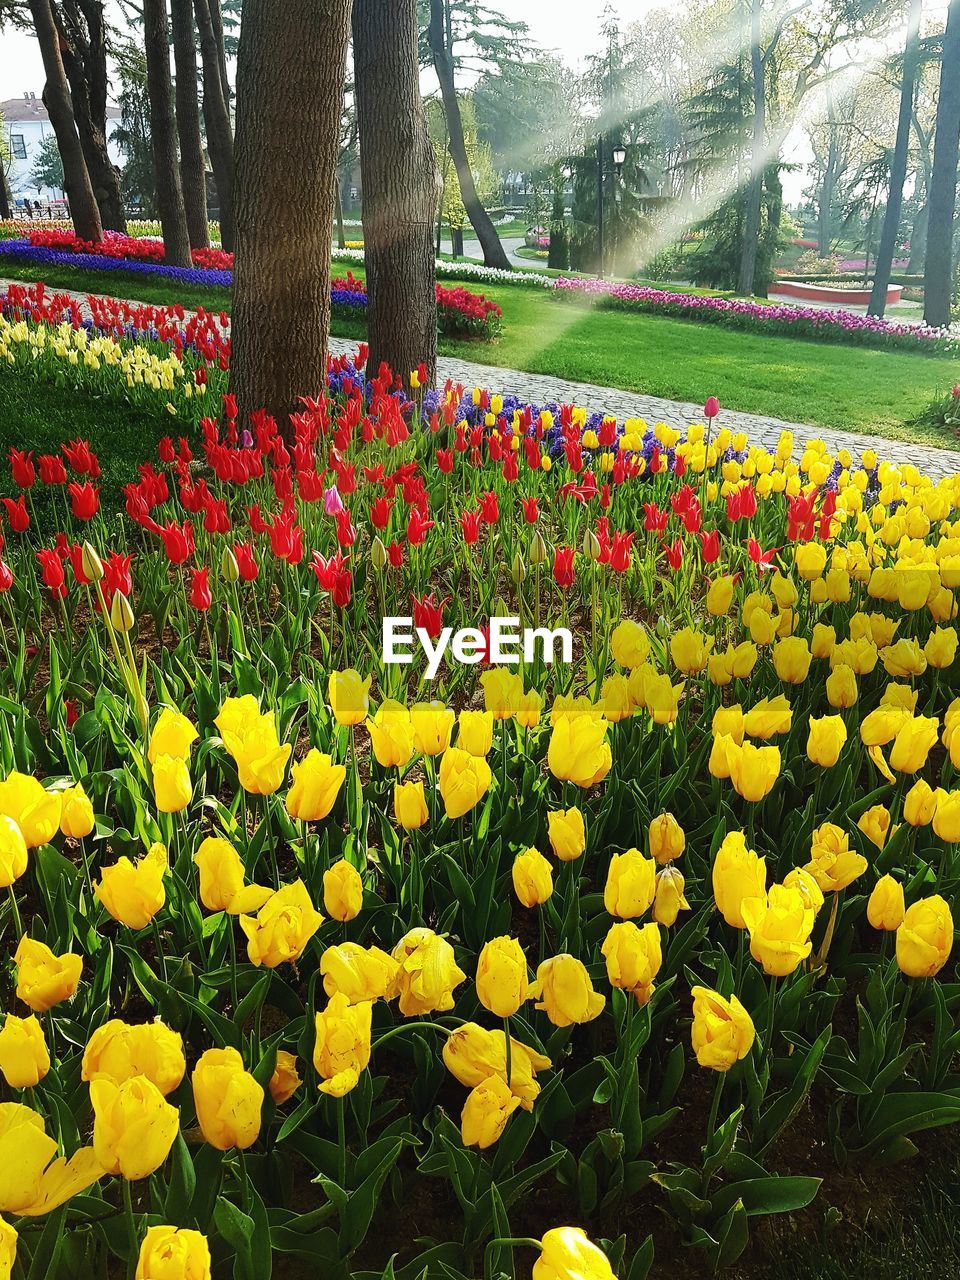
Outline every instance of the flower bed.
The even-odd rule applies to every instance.
[[[923,351],[929,354],[954,356],[960,349],[960,339],[953,329],[941,330],[834,309],[829,310],[788,305],[766,305],[728,297],[692,295],[631,284],[621,284],[582,278],[560,278],[555,282],[560,295],[575,299],[587,297],[614,308],[667,315],[757,332],[782,332],[808,337],[890,349]]]
[[[926,1130],[960,1123],[953,912],[960,887],[957,474],[933,485],[916,470],[782,438],[771,451],[724,427],[715,401],[686,432],[451,385],[408,402],[360,358],[330,361],[327,392],[280,426],[261,412],[241,421],[229,396],[196,441],[166,439],[130,480],[120,520],[100,510],[100,461],[82,439],[40,456],[22,441],[2,482],[0,868],[6,891],[0,944],[13,972],[0,1035],[0,1070],[15,1101],[0,1103],[0,1255],[52,1280],[139,1258],[142,1276],[169,1272],[171,1254],[206,1280],[211,1248],[219,1270],[260,1280],[281,1254],[283,1273],[361,1278],[514,1274],[534,1261],[534,1280],[639,1280],[657,1264],[698,1273],[737,1262],[755,1217],[803,1211],[814,1233],[833,1206],[862,1226],[848,1191],[928,1145]],[[408,666],[385,662],[381,618],[409,614],[431,644],[448,629],[477,628],[429,681],[419,646]],[[572,661],[497,663],[492,618],[572,630]],[[68,303],[31,296],[24,325],[85,332]],[[105,308],[97,326],[171,326],[177,317]]]
[[[102,240],[96,244],[81,240],[72,230],[41,229],[30,231],[28,239],[31,246],[82,255],[161,264],[164,258],[164,245],[162,239],[125,235],[112,231],[105,232]],[[194,266],[214,270],[233,270],[233,254],[215,248],[200,248],[190,251]]]

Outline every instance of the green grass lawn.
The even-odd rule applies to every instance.
[[[957,362],[916,353],[888,352],[796,338],[743,333],[711,325],[656,316],[624,313],[553,298],[545,291],[508,286],[481,286],[467,279],[468,288],[480,289],[503,308],[503,335],[495,345],[448,338],[441,339],[441,353],[484,364],[533,371],[576,382],[587,382],[698,404],[712,393],[725,407],[817,426],[861,431],[958,449],[958,438],[918,421],[927,406],[956,380]],[[211,310],[229,309],[229,292],[139,276],[112,275],[66,268],[34,268],[3,262],[1,272],[23,278],[44,278],[50,286],[117,294],[157,303],[178,301],[189,307],[203,306]],[[356,323],[334,321],[333,333],[349,337],[357,336]]]

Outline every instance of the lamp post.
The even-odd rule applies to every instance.
[[[597,209],[598,235],[598,278],[603,278],[604,238],[604,159],[605,155],[604,136],[599,134],[596,145],[598,190]],[[613,146],[611,154],[616,175],[619,177],[626,157],[626,152],[624,147],[620,142]]]

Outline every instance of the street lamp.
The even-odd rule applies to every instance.
[[[624,147],[618,144],[613,150],[613,161],[618,177],[620,173],[626,157],[626,152]]]
[[[604,194],[604,173],[605,169],[604,158],[605,149],[604,144],[604,137],[601,133],[597,139],[596,150],[598,175],[598,191],[597,210],[598,232],[598,279],[603,277],[604,223],[604,212],[603,208]],[[617,176],[619,176],[626,157],[626,152],[624,147],[620,142],[613,146],[611,156]]]

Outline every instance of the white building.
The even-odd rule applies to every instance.
[[[26,91],[22,97],[0,102],[3,132],[10,154],[9,184],[14,204],[22,206],[25,199],[43,202],[62,201],[64,192],[44,187],[38,189],[31,176],[33,167],[45,138],[53,134],[53,128],[39,94]],[[108,151],[114,164],[122,164],[123,156],[112,135],[120,123],[120,110],[108,105],[107,117]]]

